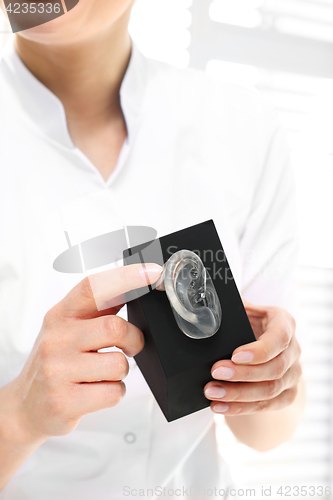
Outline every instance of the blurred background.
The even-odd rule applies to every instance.
[[[304,374],[307,381],[308,402],[302,423],[291,441],[264,455],[237,443],[221,417],[218,427],[218,437],[222,456],[228,462],[233,477],[239,488],[273,486],[276,492],[279,486],[322,486],[324,490],[308,491],[310,498],[330,498],[325,487],[333,488],[333,419],[332,414],[333,392],[332,378],[333,372],[333,232],[333,0],[137,0],[131,22],[131,34],[141,50],[148,56],[182,68],[190,66],[207,72],[211,78],[256,89],[275,106],[284,125],[288,130],[296,182],[300,240],[299,278],[303,323],[308,340],[303,345]],[[270,498],[281,498],[287,496],[288,491],[284,489],[284,494]],[[302,496],[295,489],[288,496]]]
[[[145,55],[181,68],[194,67],[206,72],[212,78],[256,89],[275,106],[284,125],[288,130],[297,189],[297,199],[300,236],[299,282],[303,321],[307,339],[303,346],[303,363],[308,395],[306,410],[301,424],[291,441],[268,453],[258,453],[237,442],[221,418],[218,422],[218,436],[221,453],[230,467],[231,473],[238,487],[243,488],[270,486],[276,491],[280,485],[284,488],[284,495],[273,495],[269,498],[299,497],[308,498],[333,498],[325,488],[333,488],[333,365],[331,361],[333,354],[333,84],[333,0],[137,0],[133,10],[130,28],[131,36]],[[323,487],[304,495],[296,490],[286,491],[285,487],[293,485]],[[1,16],[0,46],[10,35],[9,29]]]

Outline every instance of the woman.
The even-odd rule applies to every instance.
[[[70,12],[44,25],[18,33],[6,49],[1,62],[1,206],[2,210],[0,260],[1,295],[0,446],[0,488],[5,499],[111,498],[160,496],[158,488],[168,487],[168,497],[189,495],[187,488],[210,488],[227,486],[225,475],[218,463],[213,423],[213,413],[224,414],[231,430],[241,442],[262,451],[272,448],[290,437],[297,424],[303,403],[299,345],[296,339],[294,320],[284,308],[293,312],[293,272],[295,264],[295,233],[292,183],[285,137],[273,113],[255,94],[232,86],[215,84],[198,72],[177,70],[145,58],[131,42],[127,27],[133,0],[81,0]],[[218,361],[212,368],[212,380],[204,389],[212,407],[167,425],[146,385],[131,358],[143,348],[143,333],[116,314],[120,307],[98,310],[89,280],[58,273],[51,267],[55,257],[70,245],[105,232],[109,213],[94,195],[112,187],[124,223],[154,227],[162,235],[213,218],[244,299],[265,306],[246,305],[258,342],[237,348],[231,360]],[[146,277],[135,267],[107,270],[100,292],[102,300],[146,284]],[[151,284],[157,281],[161,269],[152,263],[148,277]],[[55,211],[65,217],[66,239],[54,215]],[[96,352],[115,345],[124,352]],[[73,208],[77,200],[84,200],[77,212]],[[71,216],[79,212],[81,225]],[[126,376],[127,395],[122,380]]]

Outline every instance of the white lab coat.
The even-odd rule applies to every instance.
[[[6,384],[20,372],[38,334],[44,314],[84,276],[58,273],[52,267],[53,260],[67,247],[61,220],[71,204],[112,188],[122,220],[128,225],[146,225],[156,228],[160,236],[213,218],[240,290],[247,299],[256,303],[280,305],[290,310],[293,302],[293,275],[296,253],[293,183],[285,134],[271,109],[256,93],[231,85],[213,83],[202,73],[191,70],[182,71],[145,58],[134,44],[131,60],[121,87],[121,102],[128,130],[128,139],[124,145],[114,172],[106,182],[84,154],[75,147],[68,131],[62,103],[30,73],[19,58],[10,42],[0,63],[0,240],[0,385]],[[107,499],[134,498],[134,488],[173,486],[228,486],[226,468],[217,466],[217,450],[214,437],[213,415],[209,408],[171,423],[166,422],[135,363],[131,359],[125,399],[117,407],[84,416],[76,430],[68,436],[51,438],[30,457],[0,495],[5,500]],[[85,225],[83,217],[67,229],[74,244],[109,230],[108,213],[92,202],[87,212],[100,214]]]

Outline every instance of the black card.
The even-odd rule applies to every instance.
[[[210,402],[203,394],[203,387],[211,380],[211,367],[217,360],[230,359],[233,352],[237,347],[255,341],[254,335],[239,293],[213,221],[210,220],[202,223],[162,237],[151,242],[128,249],[124,253],[124,265],[155,262],[162,265],[178,250],[186,249],[195,252],[202,260],[212,279],[222,307],[222,320],[220,328],[214,336],[206,339],[192,339],[185,335],[178,327],[166,294],[151,287],[139,290],[135,299],[135,292],[130,292],[127,297],[128,321],[140,328],[145,335],[145,347],[135,358],[137,363],[167,420],[172,421],[209,406]]]

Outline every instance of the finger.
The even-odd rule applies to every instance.
[[[214,364],[212,368],[212,377],[217,380],[229,380],[235,382],[256,382],[272,380],[281,378],[295,361],[299,360],[300,354],[300,347],[295,337],[294,337],[288,349],[282,352],[275,358],[269,362],[258,365],[238,365],[229,360],[221,360]]]
[[[66,297],[56,306],[58,312],[61,316],[71,318],[85,318],[92,317],[98,310],[96,303],[107,303],[114,298],[119,297],[119,304],[113,303],[114,307],[123,303],[125,293],[135,289],[143,287],[156,282],[161,273],[162,269],[158,264],[132,264],[134,265],[124,266],[88,276],[70,291]]]
[[[103,316],[98,318],[94,318],[85,322],[79,322],[75,327],[76,332],[75,337],[75,344],[81,351],[88,352],[110,347],[117,347],[123,350],[125,354],[131,357],[139,353],[144,348],[144,337],[142,332],[134,325],[119,316],[114,316]]]
[[[275,411],[287,407],[295,401],[297,394],[297,386],[288,389],[272,399],[253,402],[231,402],[227,403],[223,402],[215,402],[211,403],[211,408],[214,413],[223,414],[227,416],[235,416],[252,414],[267,411]]]
[[[257,341],[244,345],[238,348],[233,352],[232,362],[242,364],[258,364],[265,363],[273,359],[286,349],[289,345],[295,333],[295,322],[291,315],[282,308],[265,308],[266,316],[261,320],[264,326],[264,331]],[[250,321],[251,323],[251,311],[255,316],[262,314],[263,308],[252,308],[251,310],[247,309]]]
[[[282,378],[270,381],[256,382],[253,383],[249,382],[227,383],[229,382],[220,383],[216,382],[211,382],[206,385],[204,391],[206,398],[214,401],[218,400],[226,402],[252,402],[273,399],[286,390],[298,383],[302,373],[300,363],[294,363]]]
[[[126,392],[126,388],[124,382],[91,382],[93,383],[76,384],[76,390],[75,401],[72,402],[72,408],[74,408],[78,418],[85,414],[95,412],[104,409],[113,407],[120,403]]]
[[[92,353],[83,353],[73,367],[72,381],[77,383],[103,381],[120,381],[127,376],[129,369],[128,361],[122,352],[108,352],[102,353],[94,352]]]

